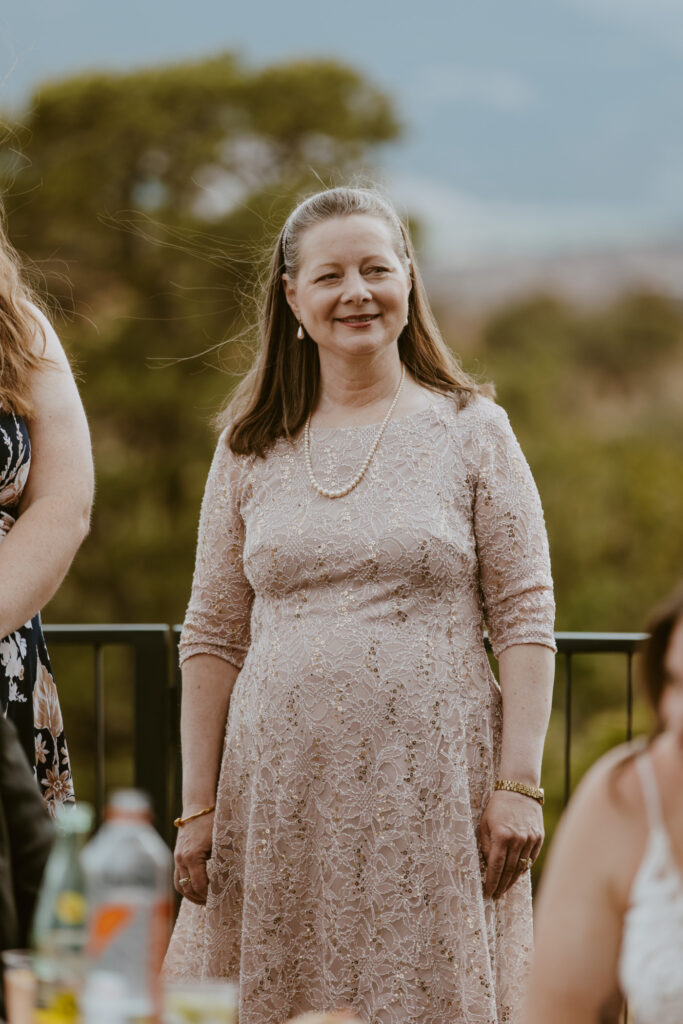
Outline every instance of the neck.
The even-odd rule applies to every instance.
[[[316,418],[348,414],[354,419],[370,418],[380,407],[384,407],[393,399],[401,377],[401,363],[396,345],[390,351],[381,353],[367,360],[341,360],[327,353],[320,352],[320,392],[315,412]]]

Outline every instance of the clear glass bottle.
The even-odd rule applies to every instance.
[[[90,805],[80,802],[74,805],[63,805],[58,808],[55,818],[57,837],[47,862],[38,898],[31,934],[36,980],[36,1020],[47,1020],[66,1024],[77,1019],[77,1001],[83,974],[83,954],[86,938],[87,909],[85,891],[85,879],[81,862],[81,852],[92,826],[93,812]]]
[[[168,941],[172,910],[172,883],[173,861],[171,852],[151,824],[151,804],[146,794],[137,790],[121,790],[114,793],[108,805],[105,823],[83,852],[88,908],[88,934],[86,946],[86,969],[88,974],[104,971],[123,980],[126,993],[125,1019],[158,1021],[160,1014],[160,970]]]

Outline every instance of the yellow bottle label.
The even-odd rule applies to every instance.
[[[79,925],[85,922],[87,910],[86,902],[84,896],[80,893],[75,891],[65,890],[58,895],[55,908],[55,912],[58,919],[61,923],[71,926]]]
[[[77,1001],[74,993],[64,991],[55,995],[47,1007],[39,1008],[34,1011],[34,1024],[77,1024],[79,1017]]]

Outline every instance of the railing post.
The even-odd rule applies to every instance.
[[[629,741],[632,739],[633,722],[633,651],[627,652],[627,713],[626,740]]]
[[[564,773],[563,804],[567,805],[571,791],[571,746],[572,724],[572,655],[569,650],[565,656],[565,710],[564,761]]]
[[[169,761],[170,749],[169,725],[170,659],[171,630],[167,627],[139,634],[134,641],[135,663],[135,730],[134,739],[135,785],[146,790],[150,795],[153,806],[156,827],[168,843],[171,839],[172,827],[169,791],[171,766]]]
[[[170,754],[173,774],[172,801],[171,812],[173,818],[182,814],[182,776],[180,726],[180,717],[182,694],[182,677],[178,662],[178,643],[180,639],[181,627],[176,625],[172,628],[171,645],[171,688],[169,692],[169,733],[171,737],[171,749]]]
[[[104,817],[105,799],[105,765],[106,761],[105,740],[104,674],[103,669],[103,649],[101,643],[95,643],[93,649],[94,693],[95,741],[95,816],[96,828],[102,823]]]

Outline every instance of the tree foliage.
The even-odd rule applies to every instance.
[[[11,237],[39,271],[47,294],[73,315],[58,328],[78,370],[94,441],[99,486],[93,529],[49,615],[70,620],[175,621],[182,617],[190,580],[199,502],[213,441],[210,423],[245,364],[245,346],[239,340],[256,320],[255,294],[268,247],[297,194],[362,172],[373,148],[396,137],[400,128],[389,99],[353,69],[328,61],[291,63],[252,70],[230,54],[213,59],[122,74],[103,73],[74,77],[39,89],[22,118],[7,126],[0,172]],[[203,358],[198,355],[225,340],[236,339]]]

